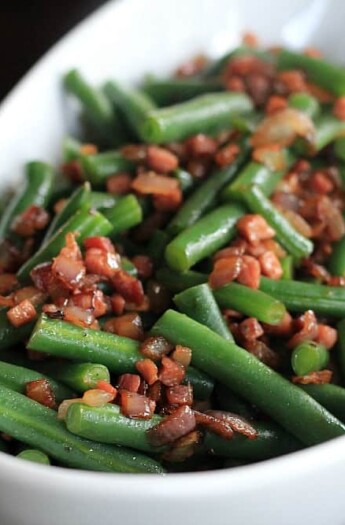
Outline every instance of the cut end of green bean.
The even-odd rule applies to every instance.
[[[16,456],[19,458],[28,461],[41,464],[50,465],[50,460],[48,456],[44,453],[38,450],[32,449],[26,449],[21,452]]]
[[[294,371],[298,376],[302,376],[321,370],[327,366],[329,359],[329,352],[324,346],[312,341],[304,341],[294,348],[291,358],[291,364]]]

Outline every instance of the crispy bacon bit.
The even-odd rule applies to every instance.
[[[42,263],[34,268],[31,272],[30,276],[36,288],[42,291],[48,292],[53,284],[54,280],[54,277],[52,273],[52,263]]]
[[[317,170],[319,171],[314,172],[311,179],[311,186],[314,191],[318,193],[325,194],[331,193],[334,189],[334,183],[327,173],[326,172]]]
[[[178,385],[167,388],[166,393],[167,400],[170,405],[192,405],[193,401],[193,389],[191,385]]]
[[[311,373],[304,376],[296,376],[292,377],[292,382],[298,384],[326,384],[331,382],[332,376],[332,371],[327,369],[316,372],[311,372]]]
[[[225,86],[226,90],[231,91],[240,92],[244,92],[246,91],[246,87],[245,83],[242,79],[241,77],[234,75],[225,80]]]
[[[261,269],[262,274],[272,279],[277,280],[281,278],[283,274],[283,270],[279,260],[275,253],[271,251],[267,251],[258,257],[258,258]]]
[[[312,96],[313,96],[318,99],[320,103],[324,104],[328,104],[333,102],[334,100],[334,96],[328,91],[316,84],[309,82],[306,83],[308,91]]]
[[[254,148],[260,147],[273,144],[278,144],[281,146],[289,146],[294,140],[298,136],[304,137],[308,142],[312,143],[315,136],[315,128],[313,123],[309,116],[304,113],[292,108],[287,108],[283,110],[265,118],[256,129],[251,138],[251,143]]]
[[[243,256],[227,256],[229,257],[217,259],[215,263],[212,271],[209,277],[209,284],[213,289],[218,288],[233,281],[238,278],[241,272],[243,265]]]
[[[120,172],[115,175],[111,176],[106,179],[106,188],[108,193],[115,195],[124,195],[130,192],[131,188],[132,180],[132,176],[128,173],[124,172]]]
[[[113,399],[115,399],[117,394],[117,389],[114,387],[108,382],[104,380],[99,380],[97,383],[97,389],[106,391],[108,393],[113,395]]]
[[[343,96],[336,99],[333,108],[333,114],[340,120],[345,120],[345,96]]]
[[[108,309],[108,305],[105,298],[104,293],[98,289],[91,292],[79,293],[74,295],[70,298],[68,302],[68,306],[77,306],[83,309],[92,311],[95,318],[101,317],[107,313]]]
[[[217,141],[213,138],[201,133],[191,137],[185,141],[186,151],[189,156],[195,158],[209,156],[213,156],[217,149]]]
[[[179,183],[177,179],[163,175],[158,175],[154,172],[148,172],[139,174],[133,181],[132,184],[132,189],[144,195],[149,194],[164,196],[165,195],[169,196],[173,192],[179,188]]]
[[[139,305],[143,302],[144,298],[144,293],[141,281],[130,275],[123,270],[117,270],[114,275],[112,279],[112,283],[115,289],[119,294],[123,296],[126,301]]]
[[[330,326],[323,324],[318,324],[317,335],[314,339],[315,342],[322,345],[326,347],[326,349],[330,349],[336,344],[337,340],[337,330]]]
[[[267,102],[265,109],[265,111],[269,116],[273,114],[286,108],[288,104],[286,98],[282,96],[277,95],[274,95],[270,96]]]
[[[253,340],[257,339],[263,335],[264,331],[261,325],[256,318],[252,317],[249,317],[243,321],[239,324],[239,328],[240,332],[245,339],[249,340]]]
[[[47,211],[42,208],[35,205],[31,205],[25,210],[20,214],[16,216],[11,225],[11,230],[21,237],[31,237],[35,235],[37,231],[40,231],[46,227],[49,221],[49,215]]]
[[[176,211],[179,206],[181,205],[182,201],[182,192],[180,188],[176,188],[175,190],[166,195],[155,195],[153,198],[153,202],[154,206],[157,211],[166,212],[171,212]]]
[[[125,390],[121,390],[120,394],[121,398],[121,412],[128,417],[135,419],[151,419],[155,409],[156,404],[153,400],[143,395],[136,393],[130,392]]]
[[[33,304],[27,299],[26,299],[21,302],[15,306],[9,309],[6,314],[8,319],[11,324],[17,328],[26,324],[32,321],[36,317],[37,313],[35,308]]]
[[[88,272],[91,273],[103,276],[109,279],[113,278],[113,277],[120,267],[120,259],[119,255],[97,248],[90,248],[86,250],[85,259],[85,265]]]
[[[82,402],[90,406],[95,407],[99,407],[103,406],[108,403],[112,402],[115,399],[117,392],[115,388],[111,392],[107,390],[96,388],[97,389],[92,389],[85,391],[82,398]]]
[[[11,273],[2,273],[4,274],[0,274],[0,295],[4,295],[9,293],[13,291],[18,285],[18,282],[15,274]]]
[[[162,386],[160,381],[156,381],[156,382],[148,387],[147,396],[151,399],[157,403],[160,401],[162,393]]]
[[[203,54],[198,54],[183,64],[179,66],[175,73],[176,77],[182,78],[192,76],[198,73],[206,66],[208,60]]]
[[[170,343],[162,336],[153,336],[155,337],[150,337],[144,340],[140,347],[140,351],[145,357],[154,361],[160,360],[161,358],[169,353],[173,350],[174,346]]]
[[[270,239],[275,236],[275,231],[269,225],[265,219],[261,215],[253,214],[246,214],[240,218],[237,222],[237,229],[242,236],[249,242],[254,245],[259,243],[261,240]]]
[[[224,420],[219,418],[212,415],[197,411],[194,411],[196,421],[197,425],[199,425],[207,428],[207,430],[221,436],[222,438],[227,439],[231,439],[234,433],[230,425]]]
[[[215,156],[215,161],[217,165],[221,167],[226,166],[232,164],[238,155],[240,151],[238,144],[232,143],[231,143],[224,146],[218,150]]]
[[[199,431],[194,431],[180,438],[173,443],[173,448],[170,449],[162,454],[162,459],[169,462],[182,462],[193,455],[195,450],[196,445],[200,442],[201,437]]]
[[[153,263],[150,257],[149,257],[145,255],[137,255],[132,258],[132,262],[136,268],[138,272],[138,276],[141,278],[145,279],[150,278],[153,272]]]
[[[241,243],[239,246],[238,244],[219,250],[213,257],[213,261],[215,262],[219,260],[219,259],[226,258],[234,256],[239,256],[243,255],[246,251],[247,247],[247,242],[241,239]]]
[[[164,148],[156,146],[148,146],[147,151],[146,163],[147,163],[149,169],[159,173],[165,174],[177,168],[179,162],[177,156],[168,150]]]
[[[124,311],[125,305],[125,299],[119,294],[113,294],[110,298],[111,305],[113,312],[117,315],[122,315]]]
[[[77,287],[84,276],[86,271],[78,244],[76,242],[74,233],[66,233],[66,246],[62,248],[58,256],[53,259],[53,263],[51,269],[52,275],[60,280],[66,288],[74,289]]]
[[[145,360],[140,360],[136,362],[136,368],[141,375],[148,384],[149,385],[151,385],[158,381],[158,368],[156,364],[150,359],[143,359]]]
[[[12,296],[9,296],[5,297],[0,295],[0,307],[7,307],[11,308],[11,307],[15,306],[15,304]]]
[[[143,162],[146,158],[147,149],[145,145],[130,144],[126,144],[128,145],[123,146],[120,151],[125,158],[134,162],[139,162],[137,163]]]
[[[253,160],[259,163],[263,164],[271,170],[276,171],[284,170],[286,166],[286,157],[283,149],[277,144],[273,144],[255,148],[252,153]]]
[[[246,420],[240,416],[229,412],[217,410],[208,410],[206,413],[227,423],[231,427],[234,432],[244,435],[249,439],[255,439],[258,433],[254,427]]]
[[[64,306],[63,309],[63,318],[65,321],[80,327],[85,328],[95,329],[99,329],[98,321],[95,320],[93,313],[89,310],[85,310],[82,308],[75,306]]]
[[[267,345],[264,341],[258,340],[244,340],[243,345],[246,349],[258,359],[265,364],[270,367],[274,369],[278,367],[280,363],[280,359],[278,354],[270,348]]]
[[[27,299],[35,306],[37,306],[44,302],[47,295],[33,286],[27,286],[22,288],[21,288],[12,293],[13,301],[15,305],[18,304]]]
[[[127,373],[126,374],[122,374],[118,379],[118,390],[125,390],[130,392],[137,393],[139,389],[141,381],[140,375]]]
[[[303,92],[307,91],[307,87],[305,81],[305,77],[302,71],[296,70],[291,70],[287,71],[283,71],[278,74],[277,81],[278,86],[281,86],[282,90],[287,94],[299,92]]]
[[[140,315],[136,313],[128,313],[121,316],[110,319],[104,324],[104,330],[118,335],[140,341],[143,337],[143,330],[142,321]]]
[[[84,240],[83,244],[86,250],[93,248],[99,249],[104,251],[107,252],[114,254],[116,253],[115,248],[113,244],[109,238],[101,236],[96,236],[94,237],[89,237]]]
[[[47,379],[40,379],[26,383],[25,387],[26,391],[26,396],[41,404],[50,408],[55,409],[56,407],[56,401],[54,393]]]
[[[160,446],[169,444],[188,434],[194,430],[196,425],[196,420],[192,409],[185,404],[174,411],[157,425],[156,425],[147,431],[147,435],[150,442],[153,446]]]
[[[308,310],[301,316],[295,321],[296,326],[298,330],[291,339],[289,339],[287,346],[290,348],[294,348],[302,342],[308,340],[313,340],[317,337],[318,333],[318,327],[316,318],[314,313],[312,310]]]
[[[322,58],[323,54],[319,49],[311,46],[307,46],[303,51],[303,54],[312,58]]]
[[[159,380],[166,386],[174,386],[179,385],[182,381],[185,375],[185,369],[182,365],[168,357],[163,356],[161,361],[162,365],[159,374]]]
[[[277,242],[273,239],[268,239],[261,241],[261,245],[264,249],[272,252],[280,259],[286,256],[286,252],[278,242]]]
[[[260,284],[260,280],[261,270],[259,262],[253,257],[244,255],[242,258],[242,267],[237,279],[239,283],[254,289],[258,289]]]
[[[177,362],[186,368],[190,365],[191,360],[192,356],[192,350],[188,347],[182,346],[177,344],[175,349],[172,353],[170,357],[175,361]]]
[[[242,36],[242,41],[243,45],[250,47],[258,47],[259,44],[259,40],[256,34],[252,32],[246,31]]]

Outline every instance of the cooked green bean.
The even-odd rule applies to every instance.
[[[192,364],[205,371],[243,397],[260,408],[290,433],[307,445],[316,444],[345,434],[345,426],[303,391],[261,362],[251,354],[233,343],[227,341],[206,327],[182,314],[168,309],[154,326],[152,332],[161,335],[171,342],[189,346],[192,350]]]
[[[331,63],[323,59],[311,57],[304,54],[290,51],[284,49],[279,52],[277,59],[278,68],[283,70],[296,69],[301,69],[306,72],[309,80],[337,96],[345,95],[345,72],[343,67]]]
[[[105,209],[103,211],[103,215],[112,224],[112,230],[109,237],[113,238],[115,237],[120,233],[137,225],[142,221],[143,217],[142,209],[136,196],[132,194],[129,194],[119,200],[113,208]]]
[[[142,122],[140,136],[145,142],[161,143],[183,139],[191,135],[198,133],[214,133],[223,129],[231,127],[231,118],[235,115],[248,112],[253,109],[253,104],[249,97],[242,93],[228,92],[226,93],[217,93],[202,95],[186,102],[160,109],[150,111]]]
[[[80,159],[81,167],[84,179],[88,181],[93,185],[98,186],[104,185],[108,177],[123,171],[132,171],[135,167],[134,163],[126,158],[119,152],[115,150],[116,151],[108,151],[91,155],[83,155]]]
[[[345,235],[340,240],[334,243],[332,247],[332,252],[329,259],[328,264],[329,269],[332,274],[338,276],[345,277]]]
[[[89,389],[97,388],[98,381],[102,380],[110,383],[110,374],[108,368],[102,364],[85,362],[85,363],[58,362],[50,361],[44,361],[38,365],[39,370],[55,378],[72,389],[77,392],[83,392]],[[72,396],[65,396],[62,400]]]
[[[205,274],[191,270],[188,270],[184,272],[177,272],[165,267],[161,267],[156,273],[156,277],[159,282],[166,288],[172,292],[176,293],[181,292],[191,287],[195,286],[200,285],[207,282],[208,276]]]
[[[232,164],[216,171],[191,194],[185,201],[172,220],[169,224],[167,230],[171,235],[176,235],[195,223],[214,205],[217,195],[220,191],[235,175],[247,156],[248,152],[248,146],[243,144],[240,153]]]
[[[213,291],[216,300],[220,307],[234,309],[248,316],[257,318],[260,321],[273,325],[279,324],[285,316],[286,309],[283,303],[263,292],[237,283],[232,282],[224,286]]]
[[[26,210],[29,206],[34,205],[45,208],[49,201],[53,189],[54,179],[54,171],[49,165],[42,162],[34,161],[26,164],[25,183],[24,188],[14,196],[3,212],[0,222],[0,240],[9,234],[14,218]]]
[[[147,437],[147,431],[160,422],[162,418],[156,414],[150,419],[146,420],[142,419],[131,419],[121,414],[120,409],[117,405],[108,404],[98,408],[85,405],[81,403],[75,403],[69,407],[66,419],[66,425],[68,430],[74,434],[98,442],[123,446],[146,452],[159,452],[161,448],[153,447]]]
[[[117,205],[117,204],[122,197],[115,195],[109,193],[98,191],[90,191],[90,207],[94,209],[98,210],[102,213],[105,209],[112,208]]]
[[[288,99],[288,103],[289,107],[296,109],[306,114],[313,119],[319,115],[320,111],[320,105],[317,99],[311,95],[303,92],[295,93],[290,95]]]
[[[244,192],[243,198],[249,209],[254,213],[260,214],[261,216],[265,218],[269,225],[275,230],[277,239],[286,249],[290,254],[297,258],[308,257],[313,250],[313,243],[298,232],[278,210],[268,198],[264,194],[260,187],[253,185]]]
[[[260,290],[270,295],[283,303],[289,311],[300,312],[304,312],[311,308],[317,313],[324,314],[336,317],[340,317],[345,316],[345,292],[344,288],[316,284],[293,280],[275,280],[264,277],[261,277],[260,286]]]
[[[165,257],[168,264],[173,270],[181,271],[185,271],[204,258],[212,254],[232,239],[235,234],[236,221],[243,215],[244,211],[240,205],[232,204],[234,205],[225,205],[214,210],[200,219],[194,224],[183,231],[168,244],[165,253]]]
[[[0,346],[1,350],[13,347],[13,346],[26,340],[30,335],[34,325],[34,322],[31,322],[18,327],[14,327],[9,321],[7,317],[7,309],[3,308],[0,311]]]
[[[74,393],[71,389],[47,376],[33,370],[12,364],[0,361],[0,384],[17,392],[24,394],[26,385],[28,382],[35,381],[42,379],[46,379],[50,386],[58,403],[62,402],[65,399],[74,397]]]
[[[294,261],[292,256],[291,255],[287,255],[279,260],[283,271],[282,277],[280,277],[284,280],[289,279],[293,279],[294,269]]]
[[[55,356],[67,358],[73,361],[99,363],[108,367],[110,371],[118,374],[135,371],[135,362],[143,357],[139,351],[139,346],[138,342],[131,339],[106,332],[83,328],[74,325],[60,320],[50,319],[46,315],[41,315],[33,331],[27,346],[31,349],[50,354]]]
[[[316,130],[315,140],[312,145],[312,152],[315,153],[319,151],[328,145],[333,142],[343,134],[345,130],[345,122],[338,119],[332,115],[325,113],[318,118],[315,124]]]
[[[68,466],[90,470],[113,472],[164,473],[164,469],[154,460],[135,451],[121,447],[101,444],[75,436],[66,429],[64,422],[58,420],[54,411],[20,394],[0,385],[0,430],[8,434],[31,447],[40,449],[51,457]]]
[[[321,370],[327,366],[329,359],[329,353],[325,347],[313,341],[304,341],[294,348],[291,357],[291,365],[296,375],[303,376],[313,372]]]
[[[195,78],[159,78],[152,76],[146,77],[142,86],[143,91],[150,96],[159,107],[173,104],[178,102],[182,102],[206,93],[221,91],[225,89],[219,81],[206,81]]]
[[[180,188],[184,195],[189,193],[195,184],[195,178],[187,171],[183,169],[179,168],[178,168],[172,172],[171,175],[176,178],[179,182]]]
[[[345,379],[345,319],[343,319],[337,324],[338,344],[338,353],[340,368],[343,380]]]
[[[240,434],[235,434],[233,438],[229,440],[220,437],[210,432],[206,433],[203,446],[207,450],[213,454],[226,457],[256,461],[272,458],[298,450],[302,448],[302,444],[292,436],[277,425],[270,423],[255,423],[254,426],[257,430],[258,434],[256,438],[251,440]]]
[[[103,215],[96,211],[81,209],[76,213],[58,230],[54,234],[47,243],[42,246],[18,271],[17,276],[20,281],[26,281],[29,277],[31,270],[37,265],[50,260],[58,254],[65,244],[65,237],[68,232],[72,232],[76,233],[76,240],[80,245],[86,237],[90,236],[105,235],[109,234],[112,229],[112,225]]]
[[[343,162],[345,159],[345,137],[340,137],[336,139],[334,145],[334,152],[337,158]]]
[[[56,231],[66,223],[66,221],[80,209],[89,209],[91,204],[90,193],[90,187],[89,183],[85,183],[85,184],[79,187],[73,192],[71,196],[63,207],[59,213],[57,213],[51,222],[45,234],[44,238],[43,243],[47,242]]]
[[[149,95],[137,89],[129,89],[117,82],[111,81],[105,84],[104,89],[105,93],[111,101],[119,110],[123,116],[131,130],[135,134],[137,138],[142,138],[141,133],[142,124],[149,112],[154,110],[156,107],[153,101],[149,96]]]
[[[215,395],[220,408],[226,411],[237,414],[249,420],[253,419],[254,410],[252,406],[246,401],[242,398],[232,392],[231,389],[220,383],[217,383],[215,387]]]
[[[227,326],[211,291],[208,284],[201,284],[196,286],[189,288],[175,296],[173,299],[179,310],[195,320],[206,326],[229,341],[234,341],[232,334]]]
[[[26,449],[22,451],[16,456],[21,459],[22,459],[36,463],[50,465],[50,460],[47,454],[39,450],[33,449]]]
[[[201,400],[208,400],[211,396],[214,389],[214,380],[206,373],[201,371],[196,368],[189,366],[186,371],[185,378],[184,376],[183,384],[191,384],[193,388],[193,393],[194,399]]]

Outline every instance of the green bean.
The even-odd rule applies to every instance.
[[[211,208],[214,206],[216,199],[218,193],[235,175],[247,156],[248,152],[248,148],[247,144],[243,144],[240,153],[232,164],[216,171],[191,194],[183,204],[167,227],[168,234],[176,235],[195,223]]]
[[[36,366],[37,368],[47,374],[61,382],[77,392],[84,392],[90,389],[97,388],[98,381],[102,380],[110,383],[110,374],[108,368],[102,364],[85,362],[85,363],[56,362],[52,361],[44,361]],[[66,399],[71,396],[66,395],[62,399]]]
[[[291,365],[296,375],[303,376],[313,372],[321,370],[327,366],[329,359],[329,353],[325,347],[313,341],[304,341],[294,348],[291,357]]]
[[[138,275],[138,271],[134,264],[126,257],[122,256],[121,259],[121,268],[127,272],[129,274],[135,277],[139,276]]]
[[[32,381],[36,381],[42,379],[46,379],[50,386],[58,403],[62,402],[65,399],[74,397],[74,393],[71,389],[44,375],[31,369],[0,361],[0,384],[20,393],[25,393],[26,384]]]
[[[203,448],[216,455],[253,461],[259,461],[283,455],[301,449],[302,447],[301,443],[278,426],[272,423],[255,423],[254,425],[258,432],[257,438],[251,440],[240,434],[235,434],[233,438],[228,440],[209,432],[206,433],[204,441]]]
[[[66,137],[65,137],[62,143],[62,157],[64,162],[67,163],[76,160],[78,160],[80,156],[80,150],[82,146],[82,143],[74,138],[68,136]]]
[[[320,105],[317,99],[311,95],[304,92],[294,93],[290,95],[288,99],[288,103],[289,107],[296,109],[306,114],[313,119],[319,115],[320,111]]]
[[[0,309],[0,346],[1,350],[7,349],[12,347],[26,340],[30,335],[32,330],[35,323],[31,322],[23,325],[19,327],[14,327],[9,321],[7,317],[7,309],[3,308],[4,309]]]
[[[65,245],[65,237],[68,232],[72,232],[76,233],[76,241],[81,245],[85,238],[92,236],[107,235],[112,229],[112,225],[103,215],[96,211],[85,210],[81,209],[76,213],[58,230],[54,234],[47,243],[42,246],[18,271],[17,276],[20,281],[26,281],[29,277],[30,273],[34,267],[41,263],[49,261],[58,254]]]
[[[334,145],[334,152],[338,160],[344,161],[345,159],[345,137],[340,137],[336,139]]]
[[[330,272],[334,275],[344,277],[345,275],[345,235],[340,240],[334,243],[333,246],[332,252],[328,261],[328,265]]]
[[[279,69],[283,70],[296,69],[296,68],[301,69],[306,72],[308,79],[337,96],[345,95],[345,71],[343,67],[332,64],[325,60],[320,58],[315,58],[299,53],[292,52],[284,49],[280,51],[277,57],[277,64]]]
[[[261,409],[290,433],[307,445],[316,444],[345,434],[345,426],[299,388],[271,369],[245,350],[217,335],[206,327],[182,314],[168,309],[153,327],[152,334],[161,335],[174,344],[186,345],[192,349],[192,364],[210,375]]]
[[[47,454],[39,450],[33,449],[25,449],[18,454],[17,457],[24,460],[29,461],[36,463],[50,465],[50,460]]]
[[[340,366],[340,368],[343,380],[345,380],[345,319],[343,319],[337,324],[338,344],[338,354]],[[345,312],[343,315],[345,316]]]
[[[334,287],[292,280],[275,280],[264,277],[261,277],[260,286],[260,290],[270,295],[283,303],[289,311],[298,312],[304,312],[311,308],[318,314],[325,314],[330,316],[339,317],[345,316],[345,289],[338,287]]]
[[[297,258],[308,257],[313,250],[313,243],[298,232],[295,229],[289,222],[275,207],[271,201],[267,198],[259,187],[254,185],[249,188],[243,195],[245,203],[252,212],[259,214],[264,217],[270,226],[275,230],[277,239],[286,249],[290,254]]]
[[[274,171],[263,164],[252,161],[246,164],[235,180],[225,187],[221,195],[222,201],[231,201],[235,200],[244,201],[244,196],[250,186],[254,185],[258,186],[266,197],[269,197],[276,187],[288,168],[292,165],[294,158],[288,151],[285,151],[285,166],[284,170]]]
[[[183,102],[200,95],[207,93],[222,91],[225,89],[219,81],[204,81],[197,78],[163,78],[163,79],[152,76],[149,76],[145,78],[142,88],[145,93],[149,95],[152,99],[159,107],[168,105],[179,102]]]
[[[28,343],[28,348],[52,355],[69,359],[73,361],[99,363],[108,367],[110,371],[118,374],[135,371],[135,364],[137,360],[142,358],[142,353],[140,355],[138,342],[128,338],[105,332],[82,328],[60,320],[50,319],[46,315],[41,315],[33,331],[30,339]]]
[[[187,171],[183,169],[179,168],[177,168],[177,169],[171,172],[171,175],[176,178],[179,182],[180,188],[184,195],[189,193],[189,192],[193,187],[195,184],[195,178]]]
[[[315,154],[328,145],[333,142],[345,133],[345,122],[338,119],[332,115],[325,113],[318,118],[315,124],[316,132],[315,138],[312,144],[311,151]]]
[[[8,444],[7,443],[4,439],[0,437],[0,452],[7,452],[8,448]]]
[[[107,209],[103,211],[104,216],[112,224],[112,230],[109,237],[114,238],[120,233],[133,227],[141,223],[143,216],[142,209],[136,196],[132,194],[129,194],[119,200],[117,204],[112,208]]]
[[[117,82],[112,81],[105,83],[104,92],[115,106],[119,108],[119,110],[123,116],[131,130],[135,134],[137,138],[142,138],[141,133],[141,126],[147,115],[150,111],[155,110],[156,106],[149,96],[149,95],[137,89],[129,89]]]
[[[231,240],[235,234],[237,220],[243,215],[244,211],[240,205],[232,204],[234,205],[224,205],[214,210],[200,219],[194,224],[183,231],[166,246],[165,257],[168,264],[173,270],[180,271],[185,271],[204,258],[212,254]]]
[[[191,135],[198,133],[214,133],[223,129],[227,129],[231,128],[231,118],[239,114],[249,112],[254,108],[251,99],[243,93],[227,92],[225,93],[213,93],[196,97],[186,102],[155,110],[149,112],[143,121],[141,127],[141,138],[145,141],[151,143],[161,143],[182,140]]]
[[[60,212],[55,215],[48,228],[46,232],[44,237],[43,244],[46,243],[57,230],[66,223],[66,221],[80,209],[86,209],[90,208],[90,187],[89,183],[85,183],[85,184],[79,187],[73,192],[71,196],[63,207]]]
[[[148,243],[146,252],[149,257],[153,260],[155,267],[159,266],[163,263],[164,257],[164,253],[167,245],[170,239],[169,235],[165,231],[161,230],[155,230]]]
[[[163,286],[169,290],[174,293],[182,292],[187,289],[194,286],[200,285],[207,282],[208,276],[205,274],[191,270],[184,272],[177,272],[165,267],[163,267],[158,269],[156,273],[156,278]]]
[[[64,85],[68,92],[76,97],[79,101],[85,113],[87,119],[107,143],[111,142],[116,143],[120,140],[122,135],[121,124],[117,113],[105,95],[99,90],[91,86],[76,68],[68,72],[64,77]]]
[[[235,394],[227,387],[222,384],[217,383],[215,387],[215,395],[219,406],[221,410],[228,411],[239,415],[247,419],[253,419],[253,415],[254,411],[252,406],[242,398]]]
[[[229,341],[234,341],[232,334],[227,326],[211,291],[208,284],[202,284],[187,289],[179,294],[174,296],[173,300],[180,311],[195,320],[206,326]]]
[[[113,208],[119,201],[121,197],[109,193],[96,191],[91,191],[90,196],[90,207],[94,209],[102,211],[109,208]]]
[[[252,133],[263,118],[262,114],[258,112],[250,112],[245,114],[237,115],[233,117],[231,122],[234,129],[239,131],[243,133]]]
[[[260,321],[273,325],[280,324],[286,313],[286,309],[283,303],[263,292],[237,283],[232,282],[213,291],[216,300],[220,307],[234,309],[248,316],[257,318]]]
[[[75,403],[69,407],[66,419],[66,425],[68,430],[74,434],[98,442],[112,444],[128,447],[146,452],[159,452],[161,448],[153,447],[147,437],[147,430],[158,424],[162,418],[156,414],[150,419],[146,420],[140,419],[131,419],[121,414],[119,406],[107,404],[99,408],[91,407],[81,403]]]
[[[323,406],[343,422],[345,422],[345,389],[340,386],[333,384],[299,384],[299,386],[319,403]]]
[[[9,234],[13,220],[17,216],[27,209],[30,205],[36,205],[45,208],[47,205],[51,196],[54,182],[54,171],[50,166],[42,162],[34,161],[26,164],[25,183],[24,188],[13,197],[1,217],[0,224],[0,240]]]
[[[135,163],[132,161],[124,157],[120,152],[115,150],[116,151],[108,151],[91,155],[85,155],[81,156],[80,161],[83,177],[93,185],[98,186],[104,185],[108,177],[123,171],[132,171],[135,167]]]
[[[193,388],[193,393],[194,399],[201,400],[208,400],[211,396],[214,389],[214,380],[207,374],[191,366],[189,366],[186,371],[185,378],[184,376],[183,384],[191,384]]]
[[[294,264],[293,257],[290,255],[286,255],[286,256],[280,259],[280,262],[283,272],[281,279],[285,280],[288,279],[293,279],[294,269]]]
[[[155,461],[148,457],[130,449],[101,444],[75,436],[66,429],[64,422],[58,420],[54,411],[20,394],[0,385],[0,430],[4,432],[33,448],[37,448],[63,464],[71,467],[108,472],[130,472],[163,473],[164,469]]]

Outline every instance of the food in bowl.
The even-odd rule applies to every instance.
[[[59,172],[38,160],[26,166],[27,184],[5,207],[1,220],[0,295],[0,426],[3,449],[30,460],[101,471],[158,473],[230,467],[281,455],[340,436],[345,432],[341,376],[344,363],[345,264],[342,174],[345,121],[345,71],[319,57],[314,49],[299,54],[283,49],[261,50],[247,36],[247,43],[214,63],[199,57],[181,66],[171,79],[147,77],[139,89],[129,89],[111,80],[101,90],[90,86],[76,69],[67,73],[64,82],[67,91],[81,102],[84,140],[66,140]]]

